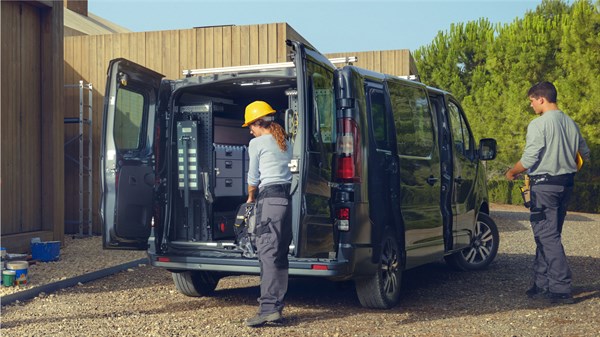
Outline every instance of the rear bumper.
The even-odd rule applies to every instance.
[[[209,271],[243,274],[260,274],[260,266],[257,259],[234,258],[224,257],[169,256],[162,256],[148,253],[149,259],[152,266],[173,270],[179,270],[184,271],[188,270]],[[351,264],[347,261],[330,260],[320,259],[298,259],[290,258],[289,265],[289,276],[306,276],[330,278],[345,278],[351,275]]]

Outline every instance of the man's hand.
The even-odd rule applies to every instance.
[[[515,179],[523,172],[527,170],[521,163],[519,160],[512,168],[507,171],[505,175],[507,180],[511,181]]]

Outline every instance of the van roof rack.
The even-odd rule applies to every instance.
[[[420,80],[420,76],[418,75],[403,75],[401,76],[397,76],[398,78],[405,79],[413,81],[421,82]]]
[[[240,66],[236,66],[213,68],[195,69],[191,69],[183,70],[182,72],[185,77],[189,77],[195,75],[212,74],[221,73],[236,72],[240,72],[258,70],[267,70],[285,68],[290,68],[296,65],[292,62],[284,62],[280,63],[276,63]],[[353,62],[357,62],[358,58],[355,56],[348,57],[330,58],[329,61],[334,64],[338,64],[342,63],[347,64],[352,64]]]

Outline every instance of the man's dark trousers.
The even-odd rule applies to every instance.
[[[535,285],[540,288],[547,289],[552,293],[571,294],[571,271],[568,264],[561,238],[562,229],[566,214],[566,210],[569,199],[573,190],[573,186],[567,186],[544,184],[531,186],[531,199],[532,203],[530,217],[531,224],[537,248],[533,267]]]

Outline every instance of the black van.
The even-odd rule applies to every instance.
[[[389,308],[399,301],[402,271],[443,258],[462,270],[476,270],[488,266],[496,256],[499,240],[497,228],[489,213],[485,169],[481,162],[496,156],[496,141],[484,138],[477,145],[459,103],[448,93],[415,81],[373,72],[350,65],[337,68],[324,56],[299,42],[287,41],[292,53],[292,62],[274,64],[185,71],[183,80],[167,80],[160,74],[124,59],[111,60],[105,99],[101,161],[103,244],[106,249],[146,249],[151,264],[171,271],[177,289],[188,296],[203,296],[212,293],[220,278],[230,275],[260,274],[257,258],[246,258],[237,244],[233,226],[237,207],[246,200],[247,145],[252,135],[243,127],[245,105],[256,100],[266,101],[275,108],[292,144],[293,156],[289,166],[293,176],[292,189],[293,241],[290,247],[290,276],[322,277],[334,280],[355,280],[358,297],[364,307]]]

